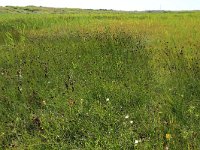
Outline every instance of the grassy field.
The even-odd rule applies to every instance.
[[[200,150],[200,29],[200,12],[139,13],[81,10],[83,11],[66,10],[65,14],[36,13],[38,14],[10,13],[14,8],[1,8],[0,21],[0,149],[61,149],[66,150],[71,149],[84,150],[131,150],[135,149],[142,150]]]

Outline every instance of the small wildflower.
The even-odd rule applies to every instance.
[[[171,134],[167,133],[166,135],[166,139],[169,139],[167,140],[171,139]]]
[[[139,140],[135,140],[135,144],[138,144],[139,142]]]
[[[48,85],[49,84],[52,82],[48,81]]]
[[[133,124],[133,121],[131,119],[130,124]]]
[[[3,71],[1,74],[4,75]]]
[[[127,115],[126,114],[125,119],[128,119],[129,117],[129,115]]]
[[[184,97],[183,93],[181,96],[182,97]]]
[[[106,98],[107,103],[109,100],[109,98]]]

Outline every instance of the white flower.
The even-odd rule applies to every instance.
[[[135,142],[135,146],[136,145],[141,142],[143,141],[140,139],[139,140],[135,140],[134,144]]]
[[[126,114],[125,119],[128,119],[129,117],[129,115],[127,115]]]
[[[135,144],[138,144],[139,142],[139,140],[135,140]]]
[[[130,123],[133,124],[133,121],[131,119]]]
[[[107,103],[109,100],[109,98],[106,98]]]

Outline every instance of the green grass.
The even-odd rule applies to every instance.
[[[108,12],[88,11],[76,13],[72,12],[67,14],[12,14],[6,13],[0,15],[0,145],[0,149],[103,149],[123,149],[127,150],[137,149],[141,150],[158,149],[171,149],[196,150],[200,149],[200,49],[200,33],[199,28],[200,23],[199,12],[169,13],[146,13]],[[172,138],[165,138],[169,133]]]

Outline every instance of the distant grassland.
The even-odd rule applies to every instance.
[[[59,12],[63,9],[37,8],[44,9],[47,13],[28,14],[22,13],[11,14],[10,9],[2,7],[0,17],[0,149],[89,149],[116,150],[120,149],[129,150],[135,149],[142,150],[156,149],[193,150],[200,150],[200,38],[200,12],[133,13],[123,12],[82,10],[67,12],[63,14],[50,14],[52,10]],[[21,9],[17,7],[12,9]]]
[[[0,5],[0,13],[4,13],[5,15],[5,13],[20,14],[70,14],[74,13],[78,14],[83,12],[100,13],[104,13],[104,12],[108,13],[108,12],[112,13],[114,11],[110,10],[101,9],[99,10],[84,9],[72,8],[56,8],[44,7],[40,6],[42,7],[30,6],[23,7],[13,6],[9,6],[1,7]]]

